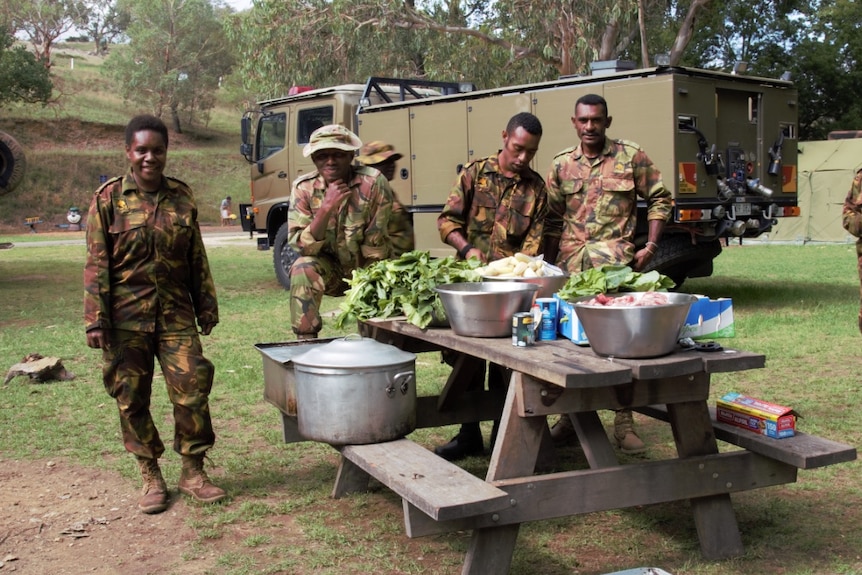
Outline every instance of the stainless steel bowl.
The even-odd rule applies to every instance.
[[[512,318],[515,313],[530,311],[539,289],[538,285],[521,282],[465,282],[440,285],[435,288],[439,295],[453,332],[459,335],[475,337],[499,337],[512,336]]]
[[[483,281],[492,282],[499,282],[504,281],[528,283],[538,285],[539,289],[536,298],[550,298],[564,286],[569,278],[569,275],[558,275],[556,276],[547,276],[531,278],[483,276]]]
[[[669,303],[664,305],[638,306],[606,306],[588,305],[584,303],[596,296],[585,296],[572,301],[573,306],[593,351],[600,356],[623,358],[641,358],[656,357],[669,354],[676,348],[680,332],[692,304],[697,298],[691,294],[667,293]],[[634,296],[639,300],[645,293],[630,293],[610,295],[608,297]]]

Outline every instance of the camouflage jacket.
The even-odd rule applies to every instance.
[[[508,178],[501,172],[496,155],[467,164],[462,170],[437,221],[441,239],[445,241],[447,236],[455,230],[461,230],[469,243],[483,252],[490,261],[510,256],[519,251],[531,255],[536,255],[540,252],[544,228],[544,220],[547,213],[547,199],[544,182],[539,174],[531,170],[524,174]]]
[[[842,212],[842,224],[845,230],[857,238],[857,246],[862,249],[862,170],[859,170],[856,174],[850,189],[844,201]],[[858,250],[857,251],[862,255],[862,251]]]
[[[330,220],[325,237],[321,240],[316,240],[308,229],[324,199],[326,188],[323,178],[316,170],[298,178],[293,182],[288,219],[288,240],[291,247],[303,256],[316,256],[323,253],[338,261],[345,272],[362,267],[369,263],[385,259],[392,256],[392,242],[389,236],[394,196],[386,178],[377,170],[363,166],[352,166],[353,176],[349,183],[352,193]]]
[[[638,195],[648,202],[648,219],[668,220],[672,207],[671,192],[664,187],[660,173],[646,154],[637,144],[628,141],[606,139],[604,150],[598,159],[590,160],[584,155],[580,145],[564,150],[555,156],[547,178],[549,218],[546,224],[549,237],[559,235],[560,241],[557,265],[572,273],[606,264],[627,264],[633,260]]]
[[[130,171],[126,176],[112,179],[97,190],[89,207],[86,236],[87,256],[84,271],[84,316],[86,329],[119,329],[148,332],[159,331],[175,332],[195,329],[195,319],[200,326],[218,324],[218,308],[215,288],[197,221],[197,208],[191,189],[181,181],[163,177],[161,190],[153,194],[139,191]]]

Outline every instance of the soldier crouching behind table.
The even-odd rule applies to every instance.
[[[165,511],[170,497],[157,460],[165,450],[149,410],[156,357],[161,366],[174,415],[174,449],[183,458],[178,490],[200,502],[213,503],[226,498],[225,490],[213,485],[203,468],[205,455],[215,442],[208,401],[214,378],[214,365],[203,356],[196,321],[202,335],[209,335],[219,320],[215,288],[197,221],[197,209],[191,189],[181,181],[163,176],[167,156],[168,133],[164,123],[151,115],[134,116],[125,129],[125,152],[131,168],[126,175],[109,180],[93,195],[87,222],[87,255],[84,273],[84,306],[87,346],[103,350],[103,385],[118,405],[124,447],[136,456],[144,484],[137,508],[149,514]]]
[[[363,144],[355,134],[341,125],[334,124],[320,127],[312,133],[302,155],[311,158],[317,169],[293,181],[288,219],[288,243],[299,256],[290,268],[290,306],[292,329],[298,339],[316,339],[322,327],[320,307],[324,295],[342,296],[347,288],[345,280],[354,270],[393,256],[393,248],[390,236],[393,214],[393,193],[385,176],[375,169],[362,165],[354,165],[355,153]]]

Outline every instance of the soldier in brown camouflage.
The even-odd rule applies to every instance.
[[[455,248],[461,258],[475,257],[487,262],[510,256],[517,252],[533,255],[540,253],[547,207],[545,186],[541,176],[530,168],[530,163],[537,152],[542,133],[541,123],[533,114],[519,113],[511,118],[502,134],[503,148],[495,155],[471,162],[461,170],[438,220],[438,230],[443,241]],[[435,448],[435,453],[448,460],[456,460],[471,455],[480,454],[485,450],[479,421],[462,424],[458,434],[447,444]],[[505,370],[497,364],[488,364],[488,387],[494,390],[504,389],[507,381]],[[483,364],[478,371],[481,375],[469,384],[471,389],[480,390],[484,388],[485,368]],[[491,436],[492,446],[496,433],[497,421]]]
[[[856,246],[857,256],[857,267],[860,278],[860,311],[858,317],[858,325],[861,333],[862,331],[862,170],[858,170],[855,176],[849,192],[843,204],[842,217],[842,224],[845,230],[857,238]]]
[[[546,257],[571,274],[606,264],[626,264],[637,270],[643,269],[653,257],[672,207],[671,193],[663,184],[660,172],[641,148],[632,142],[607,138],[605,133],[612,123],[605,99],[592,93],[577,99],[572,123],[580,140],[580,145],[563,150],[555,156],[547,178],[549,215],[546,225]],[[631,410],[625,409],[616,413],[614,438],[624,453],[637,453],[645,451],[646,447],[635,432]],[[634,241],[638,196],[647,201],[648,239],[643,249],[636,250]],[[562,416],[552,429],[552,436],[558,441],[575,436],[569,416]]]
[[[356,160],[361,164],[379,170],[386,178],[390,183],[395,176],[398,160],[402,158],[401,154],[396,152],[392,145],[381,141],[373,141],[363,145]],[[390,223],[389,235],[393,248],[392,257],[398,257],[405,253],[415,249],[414,229],[409,215],[400,202],[393,189],[393,201],[392,216]]]
[[[197,207],[191,190],[184,182],[163,176],[169,137],[163,121],[146,115],[133,118],[126,127],[125,148],[131,170],[124,176],[111,179],[97,190],[90,205],[87,223],[87,256],[84,271],[84,315],[88,347],[102,349],[104,387],[118,405],[124,447],[135,455],[145,484],[137,506],[145,513],[159,513],[167,508],[169,495],[157,461],[165,449],[150,413],[155,358],[159,361],[172,405],[175,425],[173,449],[182,456],[183,467],[178,490],[202,502],[216,502],[226,497],[225,491],[212,484],[203,468],[204,457],[215,441],[208,403],[215,367],[203,354],[196,323],[203,335],[209,335],[219,319],[216,293],[197,221]]]
[[[354,133],[340,125],[327,125],[314,131],[303,151],[304,156],[312,158],[317,170],[296,179],[293,184],[288,217],[288,242],[299,255],[290,269],[290,305],[292,328],[299,339],[316,338],[322,327],[320,307],[323,295],[341,296],[347,288],[345,280],[353,270],[392,256],[393,249],[389,234],[393,205],[393,193],[385,177],[377,170],[353,163],[354,154],[363,144]]]

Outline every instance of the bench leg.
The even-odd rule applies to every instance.
[[[343,456],[341,456],[335,483],[332,494],[332,497],[336,499],[349,494],[368,491],[371,476],[358,466]]]
[[[690,501],[703,557],[709,560],[723,559],[743,555],[744,549],[729,493],[707,497],[697,498]],[[718,453],[717,444],[706,402],[695,402],[668,404],[668,413],[678,453],[681,458],[699,455]]]

